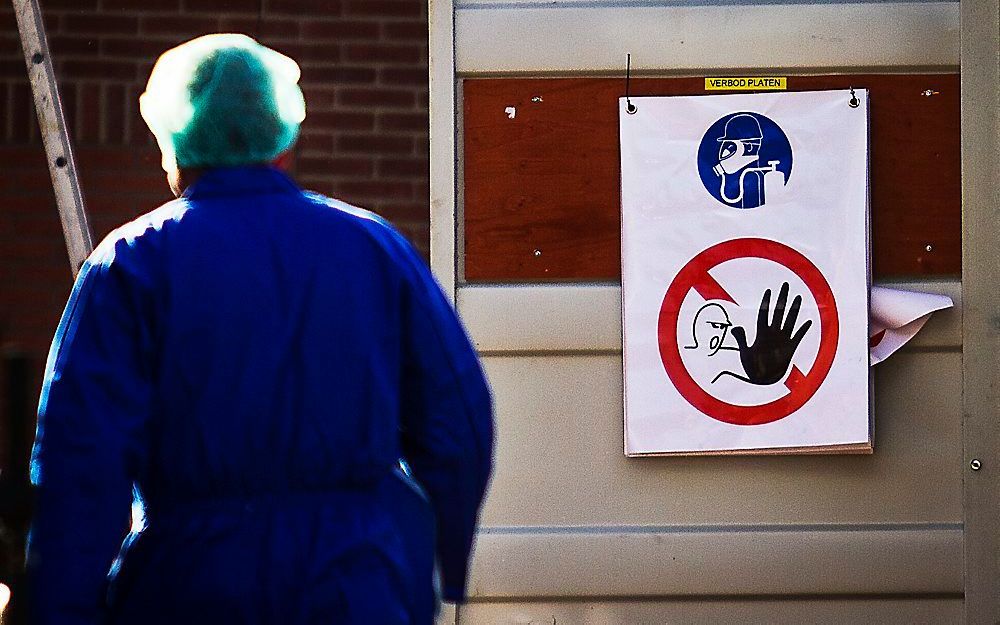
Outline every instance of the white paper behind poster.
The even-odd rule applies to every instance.
[[[639,111],[629,115],[621,101],[623,312],[625,361],[626,453],[632,455],[860,445],[870,443],[868,343],[868,171],[867,92],[856,91],[858,106],[851,108],[849,91],[631,99]]]

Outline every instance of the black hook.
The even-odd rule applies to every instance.
[[[637,111],[637,107],[633,105],[630,99],[630,54],[627,54],[626,82],[625,97],[627,102],[626,111],[629,114],[635,114]]]
[[[860,100],[856,96],[853,87],[850,87],[851,98],[848,104],[852,108],[858,108],[860,104]]]

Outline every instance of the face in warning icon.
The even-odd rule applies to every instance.
[[[791,172],[792,156],[788,139],[777,125],[765,116],[750,112],[738,112],[723,117],[710,127],[703,138],[698,154],[698,164],[700,177],[711,195],[729,207],[747,209],[763,206],[769,197],[776,198],[784,190]]]
[[[723,306],[717,303],[711,302],[701,307],[696,314],[692,326],[692,344],[686,345],[684,349],[695,350],[707,357],[713,356],[721,350],[737,350],[736,346],[724,344],[732,325],[729,315]]]

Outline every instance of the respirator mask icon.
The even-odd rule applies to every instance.
[[[719,163],[713,167],[713,171],[717,176],[731,175],[735,174],[745,167],[757,162],[759,156],[760,141],[725,140],[720,147]]]
[[[764,192],[764,187],[783,186],[785,181],[783,173],[777,170],[778,161],[770,161],[766,167],[759,167],[760,152],[763,140],[763,134],[759,121],[750,114],[743,113],[732,116],[726,123],[723,136],[716,139],[720,144],[718,162],[711,170],[720,178],[720,196],[727,203],[737,205],[742,204],[747,190],[747,177],[752,174],[755,179],[750,187],[750,194],[756,193],[758,197],[751,199],[750,206],[760,206],[763,202],[763,198],[760,194]],[[727,193],[727,180],[732,181],[730,177],[737,176],[735,197],[730,197]]]

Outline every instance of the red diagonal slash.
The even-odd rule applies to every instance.
[[[730,302],[738,305],[734,298],[706,271],[690,286],[705,300],[721,300]]]
[[[805,380],[805,376],[797,366],[792,365],[790,372],[786,379],[784,384],[790,391],[794,391],[795,387]]]

